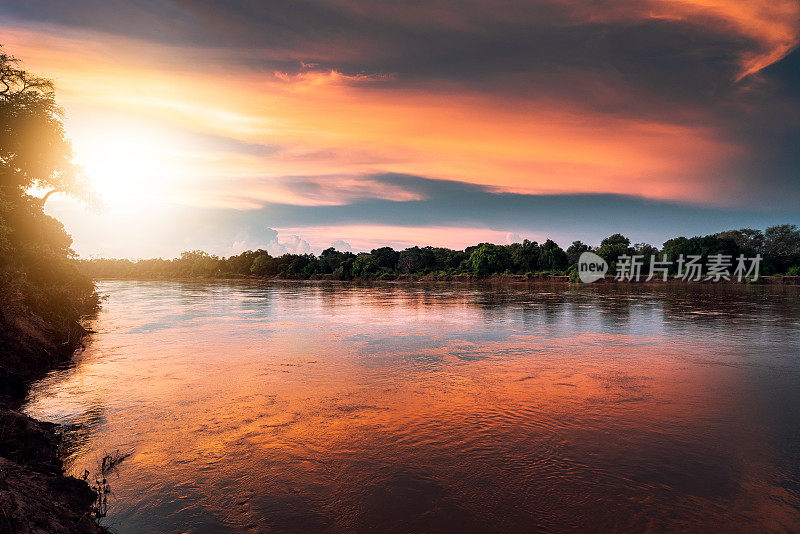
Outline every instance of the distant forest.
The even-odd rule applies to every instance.
[[[499,275],[526,275],[530,276],[567,275],[573,279],[579,255],[585,251],[594,251],[611,265],[609,273],[613,275],[616,260],[623,255],[643,255],[648,261],[651,255],[665,256],[674,263],[680,255],[701,255],[705,263],[709,255],[724,254],[736,258],[740,254],[750,257],[761,254],[761,275],[800,275],[800,232],[795,224],[769,227],[765,231],[749,229],[733,230],[705,236],[679,237],[666,241],[660,249],[645,243],[631,244],[630,239],[620,234],[615,234],[603,240],[599,247],[591,247],[577,240],[565,250],[550,239],[541,244],[527,240],[507,245],[484,243],[458,250],[436,247],[413,247],[400,251],[384,247],[356,254],[328,248],[318,256],[311,254],[286,254],[274,257],[264,250],[248,251],[224,259],[202,251],[189,251],[174,259],[145,259],[134,261],[123,259],[94,259],[81,261],[84,271],[93,278],[138,278],[147,279],[193,277],[225,277],[250,276],[267,278],[352,280],[357,279],[391,279],[412,276],[451,277],[485,277]]]

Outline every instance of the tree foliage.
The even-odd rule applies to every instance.
[[[332,247],[324,250],[319,256],[285,254],[274,258],[265,250],[249,251],[227,258],[220,258],[196,251],[185,253],[175,260],[142,260],[136,263],[125,260],[92,260],[84,263],[88,272],[97,277],[159,277],[256,275],[260,277],[354,279],[392,279],[404,276],[461,276],[482,277],[507,274],[518,275],[554,274],[567,275],[573,271],[581,253],[591,250],[610,262],[612,271],[620,255],[642,255],[646,265],[651,255],[660,260],[664,254],[674,263],[680,255],[700,255],[706,262],[709,255],[724,254],[735,258],[740,254],[750,257],[757,253],[763,255],[762,274],[785,273],[795,266],[800,266],[800,232],[793,226],[770,227],[764,234],[756,230],[733,230],[711,235],[673,238],[666,241],[661,248],[645,243],[631,244],[630,239],[621,234],[614,234],[602,240],[599,247],[593,247],[575,240],[566,251],[549,238],[542,244],[527,240],[507,245],[483,243],[460,250],[437,247],[409,247],[399,252],[387,246],[356,254],[339,251]],[[768,255],[767,250],[784,254],[779,256]]]
[[[52,81],[34,76],[19,68],[19,60],[5,53],[0,53],[0,185],[7,195],[22,195],[33,186],[80,195],[83,183],[79,169],[72,161],[71,145],[65,134],[62,121],[63,111],[56,103]]]
[[[17,60],[0,49],[0,290],[3,295],[0,323],[9,315],[22,316],[26,309],[44,319],[51,330],[59,335],[73,331],[83,310],[96,301],[93,284],[77,267],[71,247],[72,241],[60,222],[43,212],[43,199],[31,194],[31,187],[66,192],[78,198],[83,190],[80,171],[72,162],[72,152],[62,124],[62,111],[56,104],[52,81],[37,77],[21,69]],[[13,342],[13,324],[1,324],[0,349]]]
[[[573,265],[577,263],[582,253],[592,250],[590,246],[583,243],[582,241],[576,240],[568,247],[566,251],[567,257],[567,261],[569,265]]]

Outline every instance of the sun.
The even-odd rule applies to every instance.
[[[153,128],[126,125],[125,127],[110,127],[82,135],[75,148],[75,160],[83,169],[92,188],[99,197],[101,203],[111,209],[135,206],[164,197],[168,192],[169,186],[178,172],[175,163],[173,141]]]

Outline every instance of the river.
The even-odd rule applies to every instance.
[[[24,410],[34,417],[71,425],[66,437],[66,463],[72,475],[94,477],[105,454],[129,455],[109,475],[108,516],[101,522],[119,532],[478,532],[652,530],[745,531],[755,529],[800,531],[800,287],[705,285],[592,286],[542,285],[495,287],[459,285],[276,283],[272,284],[106,281],[98,287],[107,300],[89,326],[95,331],[72,365],[53,372],[32,387]]]

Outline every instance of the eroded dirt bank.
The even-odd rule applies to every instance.
[[[101,533],[106,531],[95,523],[91,512],[97,495],[86,482],[65,475],[60,454],[61,430],[58,425],[35,420],[18,411],[31,381],[42,377],[55,366],[69,360],[86,332],[75,320],[55,326],[34,314],[19,300],[5,294],[0,303],[0,533]]]

